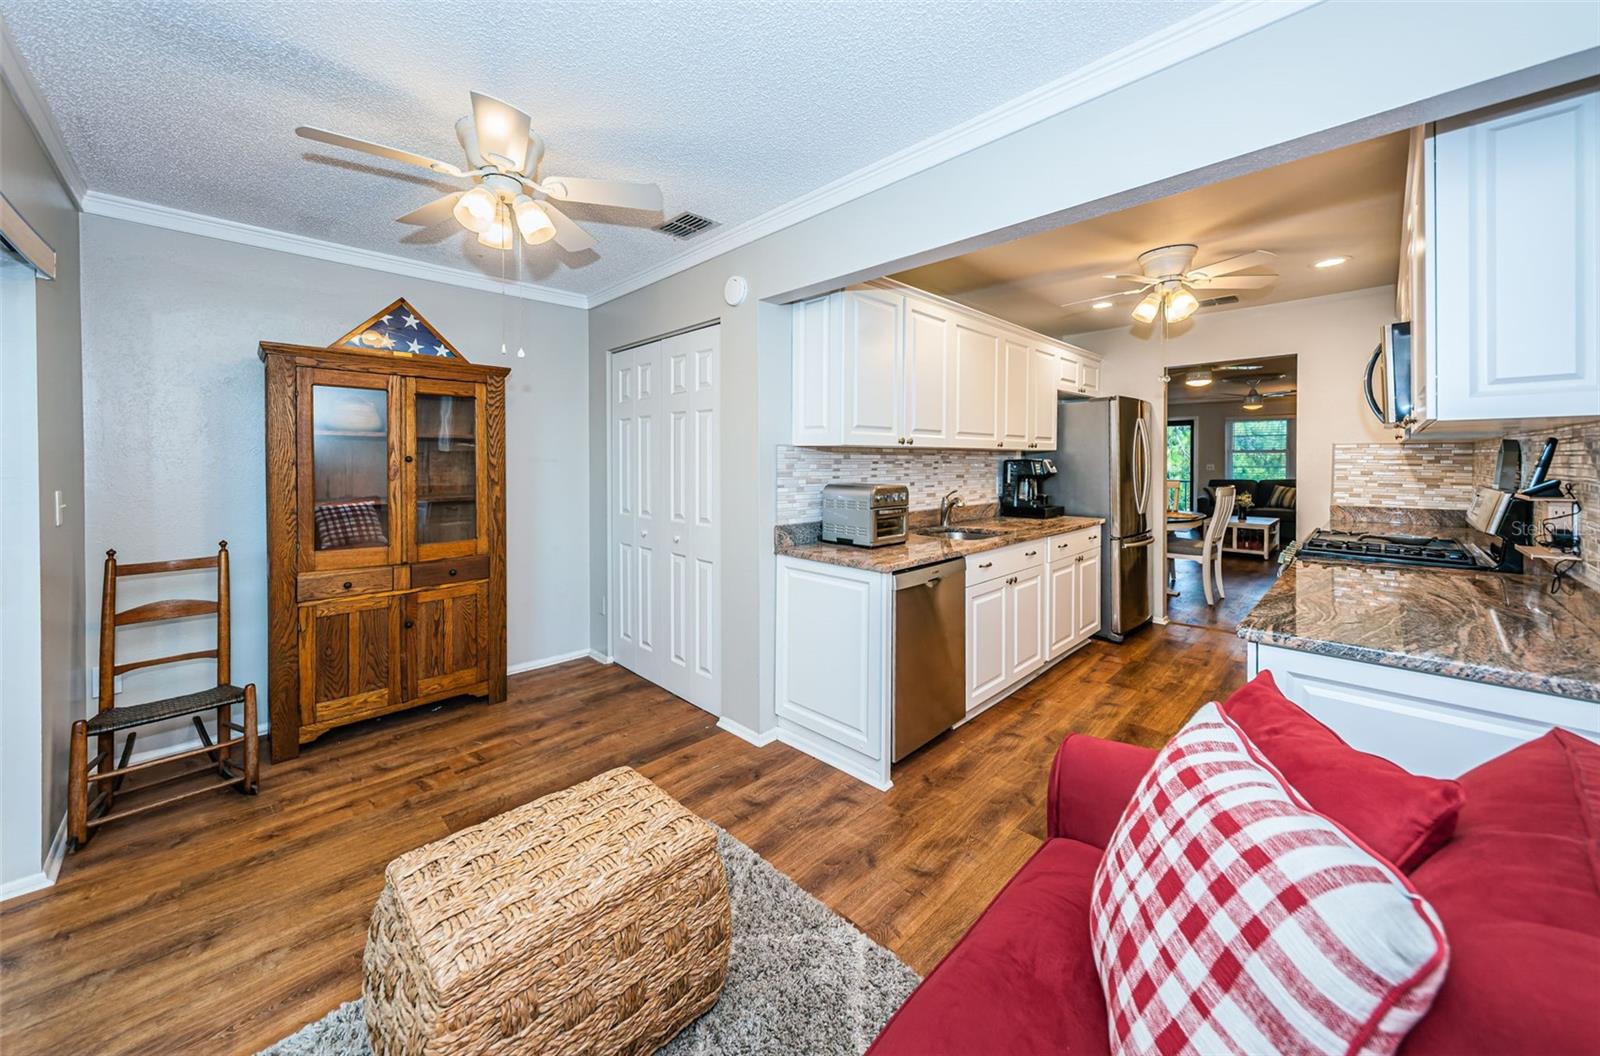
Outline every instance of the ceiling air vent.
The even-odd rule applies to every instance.
[[[692,238],[700,233],[717,225],[717,221],[689,212],[684,212],[654,228],[660,232],[665,233],[681,240]]]
[[[1219,297],[1201,300],[1198,305],[1202,308],[1234,304],[1239,302],[1239,297],[1232,295],[1219,296]]]

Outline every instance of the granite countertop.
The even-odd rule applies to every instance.
[[[962,528],[991,530],[1004,533],[996,538],[958,541],[917,534],[917,517],[913,513],[913,525],[905,543],[871,548],[817,541],[816,524],[780,526],[776,534],[775,552],[781,555],[875,572],[894,573],[1102,524],[1103,517],[1067,516],[1043,519],[1004,517],[986,515],[970,519],[954,517],[954,524]]]
[[[1600,592],[1568,583],[1558,595],[1549,593],[1550,576],[1327,563],[1296,558],[1240,624],[1238,634],[1247,641],[1600,703]]]

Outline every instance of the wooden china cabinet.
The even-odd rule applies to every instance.
[[[272,757],[281,761],[332,727],[462,694],[502,701],[506,694],[504,397],[505,368],[467,364],[463,359],[262,343],[259,350],[266,371],[269,675]]]

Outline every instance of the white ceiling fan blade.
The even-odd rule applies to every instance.
[[[579,252],[593,248],[597,244],[595,239],[563,213],[550,202],[546,201],[540,203],[542,209],[552,222],[555,228],[554,239],[561,248],[569,252]]]
[[[1063,304],[1058,307],[1069,308],[1085,304],[1096,303],[1122,297],[1137,295],[1144,293],[1146,289],[1142,287],[1138,289],[1120,291],[1081,299]]]
[[[447,195],[398,218],[396,222],[421,227],[430,227],[452,216],[452,212],[456,203],[465,192],[461,191]]]
[[[1268,288],[1278,280],[1278,275],[1263,276],[1211,277],[1195,277],[1192,283],[1197,289],[1216,290],[1227,290],[1232,289],[1243,290]]]
[[[540,189],[549,196],[565,201],[659,212],[664,208],[662,194],[658,185],[651,183],[636,183],[612,180],[568,177],[550,177],[540,181]]]
[[[1230,274],[1253,267],[1274,264],[1277,258],[1276,254],[1269,251],[1254,251],[1221,260],[1189,272],[1189,277],[1197,279],[1203,276],[1209,278]]]
[[[513,170],[520,170],[526,161],[530,143],[531,119],[526,113],[508,103],[474,91],[471,95],[478,148],[483,156],[498,155]]]
[[[301,137],[320,142],[378,156],[428,169],[441,174],[459,177],[465,174],[453,165],[412,152],[382,145],[314,127],[300,126],[294,131]]]

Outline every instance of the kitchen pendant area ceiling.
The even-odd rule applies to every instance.
[[[1129,326],[1134,297],[1116,295],[1131,288],[1126,276],[1150,247],[1198,246],[1196,260],[1210,262],[1264,249],[1272,258],[1242,274],[1262,277],[1256,288],[1196,290],[1201,315],[1395,283],[1398,270],[1408,133],[1401,132],[1203,187],[896,274],[895,279],[1046,334],[1068,335]],[[1223,294],[1224,303],[1206,303]]]
[[[511,278],[577,294],[603,291],[684,252],[688,245],[652,228],[686,210],[732,228],[1206,10],[1205,2],[951,4],[940,2],[723,4],[533,3],[486,9],[460,0],[374,4],[327,0],[272,4],[203,3],[190,0],[5,0],[5,22],[93,195],[114,196],[499,279],[505,255],[444,224],[419,230],[395,219],[462,187],[422,169],[297,138],[295,126],[312,125],[443,159],[461,155],[453,130],[469,88],[517,102],[560,156],[561,171],[661,185],[662,215],[598,206],[561,207],[598,240],[593,249],[566,251],[555,240],[521,251]]]

